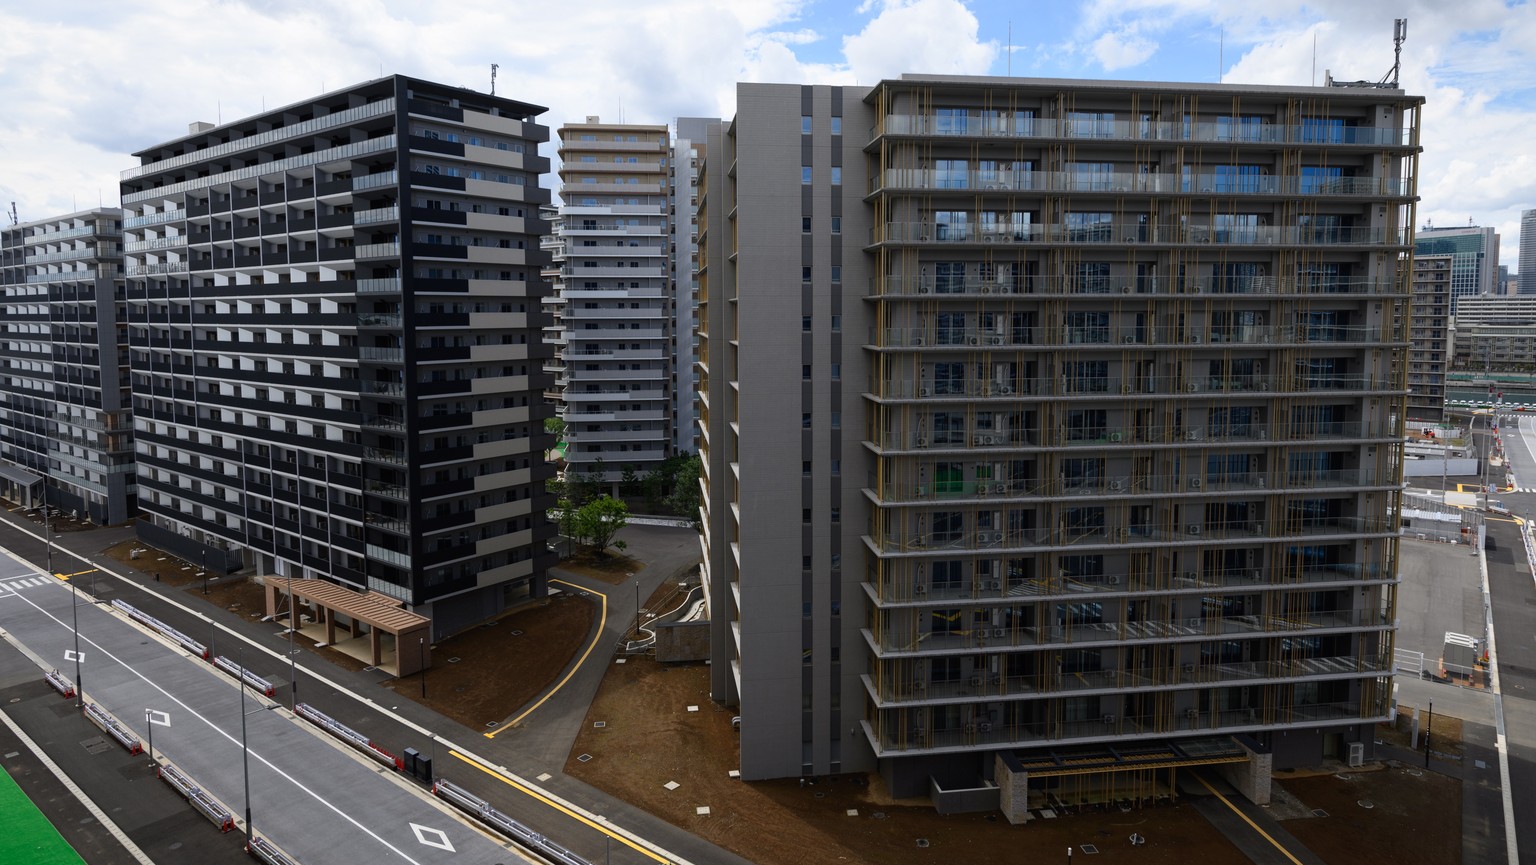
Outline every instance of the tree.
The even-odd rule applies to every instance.
[[[544,420],[544,426],[545,432],[559,438],[563,436],[565,432],[566,426],[565,422],[560,418],[552,415]]]
[[[624,502],[607,495],[603,495],[576,509],[574,515],[572,537],[590,547],[595,554],[604,555],[609,546],[614,546],[621,550],[626,547],[622,541],[614,543],[614,536],[628,524],[629,511]]]
[[[622,467],[621,484],[621,495],[635,495],[639,480],[634,464],[626,464]]]
[[[699,455],[692,455],[679,465],[675,473],[673,487],[665,502],[668,508],[672,513],[689,520],[695,528],[699,527],[699,513],[700,497],[699,480],[701,469],[701,461]]]

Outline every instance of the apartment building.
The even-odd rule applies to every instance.
[[[909,76],[869,88],[739,84],[736,118],[709,131],[701,190],[701,404],[705,586],[713,622],[712,695],[741,709],[741,774],[750,779],[878,768],[898,797],[1000,785],[999,804],[1010,817],[1050,792],[1097,797],[1167,793],[1171,765],[1230,761],[1275,768],[1367,755],[1390,700],[1413,220],[1420,100],[1396,90]]]
[[[540,207],[550,200],[538,182],[549,163],[536,150],[549,137],[535,105],[393,75],[221,125],[193,124],[187,135],[138,152],[139,165],[123,173],[126,313],[137,446],[141,538],[186,558],[205,557],[209,568],[324,579],[386,595],[433,619],[433,635],[450,633],[544,591],[553,526],[547,522],[545,404]]]
[[[1446,371],[1451,348],[1450,311],[1452,255],[1426,255],[1413,257],[1411,320],[1409,324],[1410,349],[1408,359],[1408,411],[1410,420],[1437,421],[1445,419]],[[1483,299],[1467,297],[1462,299],[1462,312],[1467,313],[1470,304]]]
[[[122,212],[114,208],[100,208],[11,226],[0,231],[0,393],[0,487],[9,499],[29,506],[43,503],[97,523],[123,523],[136,513],[132,429],[123,328],[117,312],[123,286]]]
[[[1459,302],[1455,315],[1455,323],[1458,328],[1490,323],[1513,322],[1536,323],[1536,296],[1510,295],[1465,297]],[[1438,257],[1428,256],[1416,256],[1415,260],[1435,261]]]
[[[1502,289],[1498,279],[1499,263],[1499,237],[1493,228],[1473,226],[1447,228],[1423,227],[1415,234],[1415,255],[1452,255],[1451,311],[1454,316],[1457,312],[1462,298],[1489,296],[1501,293]]]
[[[1518,293],[1524,295],[1536,295],[1536,209],[1523,210],[1521,216],[1520,243],[1517,263],[1518,267]]]
[[[672,357],[676,294],[671,265],[671,140],[667,125],[604,124],[598,116],[566,125],[558,129],[562,201],[558,237],[560,264],[558,354],[555,388],[565,425],[566,469],[616,486],[628,471],[641,476],[675,453],[674,432],[678,425]]]
[[[698,299],[700,262],[698,251],[699,165],[706,148],[708,129],[721,121],[717,118],[680,117],[676,119],[672,148],[671,173],[672,280],[675,287],[673,374],[675,425],[674,448],[677,453],[697,452],[699,433],[696,370],[699,358],[698,349],[699,310]]]

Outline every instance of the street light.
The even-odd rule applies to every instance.
[[[293,711],[296,712],[297,702],[297,690],[295,633],[298,627],[298,617],[293,590],[292,568],[287,575],[288,588],[290,653],[290,684]]]
[[[250,799],[249,778],[247,727],[245,705],[245,669],[243,663],[243,652],[244,646],[242,645],[237,656],[240,667],[239,685],[241,700],[241,735],[244,790],[244,810],[248,841],[253,835],[252,816]]]
[[[427,686],[426,675],[427,669],[424,660],[424,636],[418,639],[419,653],[420,680],[421,690],[421,696],[424,701],[427,697]]]
[[[208,595],[208,579],[206,565],[206,549],[200,550],[201,560],[200,575],[202,578],[202,594]]]
[[[1425,745],[1425,768],[1428,769],[1430,764],[1431,745],[1430,742],[1433,714],[1433,702],[1430,698],[1428,709],[1428,719],[1426,724],[1424,741]]]

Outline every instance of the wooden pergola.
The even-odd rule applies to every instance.
[[[345,616],[353,624],[344,626],[352,637],[357,637],[357,622],[367,626],[372,666],[389,667],[384,663],[384,650],[381,634],[393,635],[396,649],[393,674],[401,678],[430,667],[430,618],[403,609],[402,601],[375,591],[361,592],[324,580],[308,579],[289,579],[273,575],[264,578],[266,607],[268,618],[279,618],[278,598],[292,593],[289,603],[289,617],[296,601],[302,601],[318,609],[317,619],[323,627],[327,646],[336,643],[337,615]],[[400,647],[419,645],[418,651],[403,651]]]

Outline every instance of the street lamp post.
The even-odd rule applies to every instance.
[[[427,684],[426,677],[427,669],[424,660],[424,636],[418,639],[419,653],[420,681],[422,699],[425,700],[427,696]]]
[[[208,579],[206,565],[206,549],[200,550],[201,560],[200,575],[202,578],[202,594],[208,595]]]
[[[244,792],[244,810],[248,841],[253,835],[252,816],[250,798],[249,779],[247,727],[245,704],[245,692],[246,688],[243,661],[243,646],[241,646],[238,658],[241,673],[239,685],[241,700],[241,734]]]
[[[1424,741],[1425,745],[1425,768],[1429,769],[1431,749],[1431,731],[1433,715],[1433,702],[1431,698],[1428,707],[1428,719],[1426,723]]]
[[[149,756],[152,766],[154,763],[153,734],[153,728],[154,724],[152,719],[151,710],[147,708],[144,711],[146,723],[146,728],[148,739],[148,748]]]
[[[295,633],[298,627],[298,617],[293,590],[293,581],[291,569],[287,575],[288,589],[289,619],[289,628],[290,646],[289,650],[290,664],[290,685],[293,709],[296,713],[297,701],[297,690]]]

